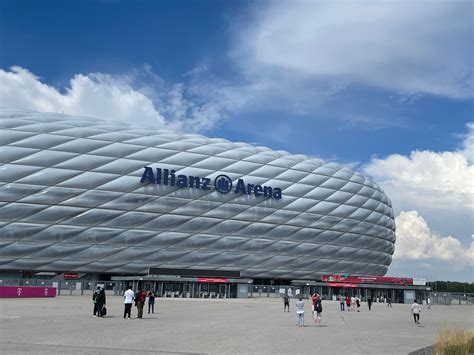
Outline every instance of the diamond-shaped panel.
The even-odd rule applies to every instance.
[[[390,264],[395,242],[394,219],[390,200],[376,183],[363,176],[337,164],[286,152],[213,138],[134,126],[82,117],[72,117],[60,114],[2,109],[0,115],[0,269],[130,273],[144,273],[150,266],[240,270],[244,276],[288,278],[292,279],[315,278],[324,273],[383,275]],[[140,184],[144,166],[175,170],[176,174],[213,178],[220,174],[227,174],[235,185],[240,177],[248,183],[278,186],[283,190],[281,200],[231,193],[223,195],[215,191],[212,179],[208,190]]]

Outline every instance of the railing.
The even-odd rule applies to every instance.
[[[464,293],[442,292],[431,292],[430,295],[431,304],[446,305],[474,305],[474,294]]]

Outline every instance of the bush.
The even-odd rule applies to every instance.
[[[461,355],[474,354],[474,332],[470,330],[464,329],[454,326],[444,326],[439,330],[437,335],[436,352],[437,355]]]

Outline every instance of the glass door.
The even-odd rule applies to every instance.
[[[225,284],[220,284],[219,287],[219,293],[218,297],[221,298],[226,298],[227,296],[227,285]]]

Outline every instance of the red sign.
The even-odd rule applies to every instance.
[[[228,281],[228,279],[226,278],[199,278],[198,281],[199,282],[220,283],[227,283]]]
[[[80,276],[76,273],[70,272],[66,272],[68,273],[64,273],[63,277],[65,278],[63,279],[78,279],[78,276]]]
[[[354,288],[358,286],[357,284],[345,283],[332,283],[328,282],[328,286],[335,287],[352,288]]]
[[[56,297],[56,287],[47,287],[25,286],[0,286],[0,298],[19,298],[42,297]]]
[[[410,285],[413,285],[413,278],[386,277],[380,276],[347,276],[347,277],[340,275],[322,275],[322,281],[331,282],[338,282],[359,283],[382,284]]]

